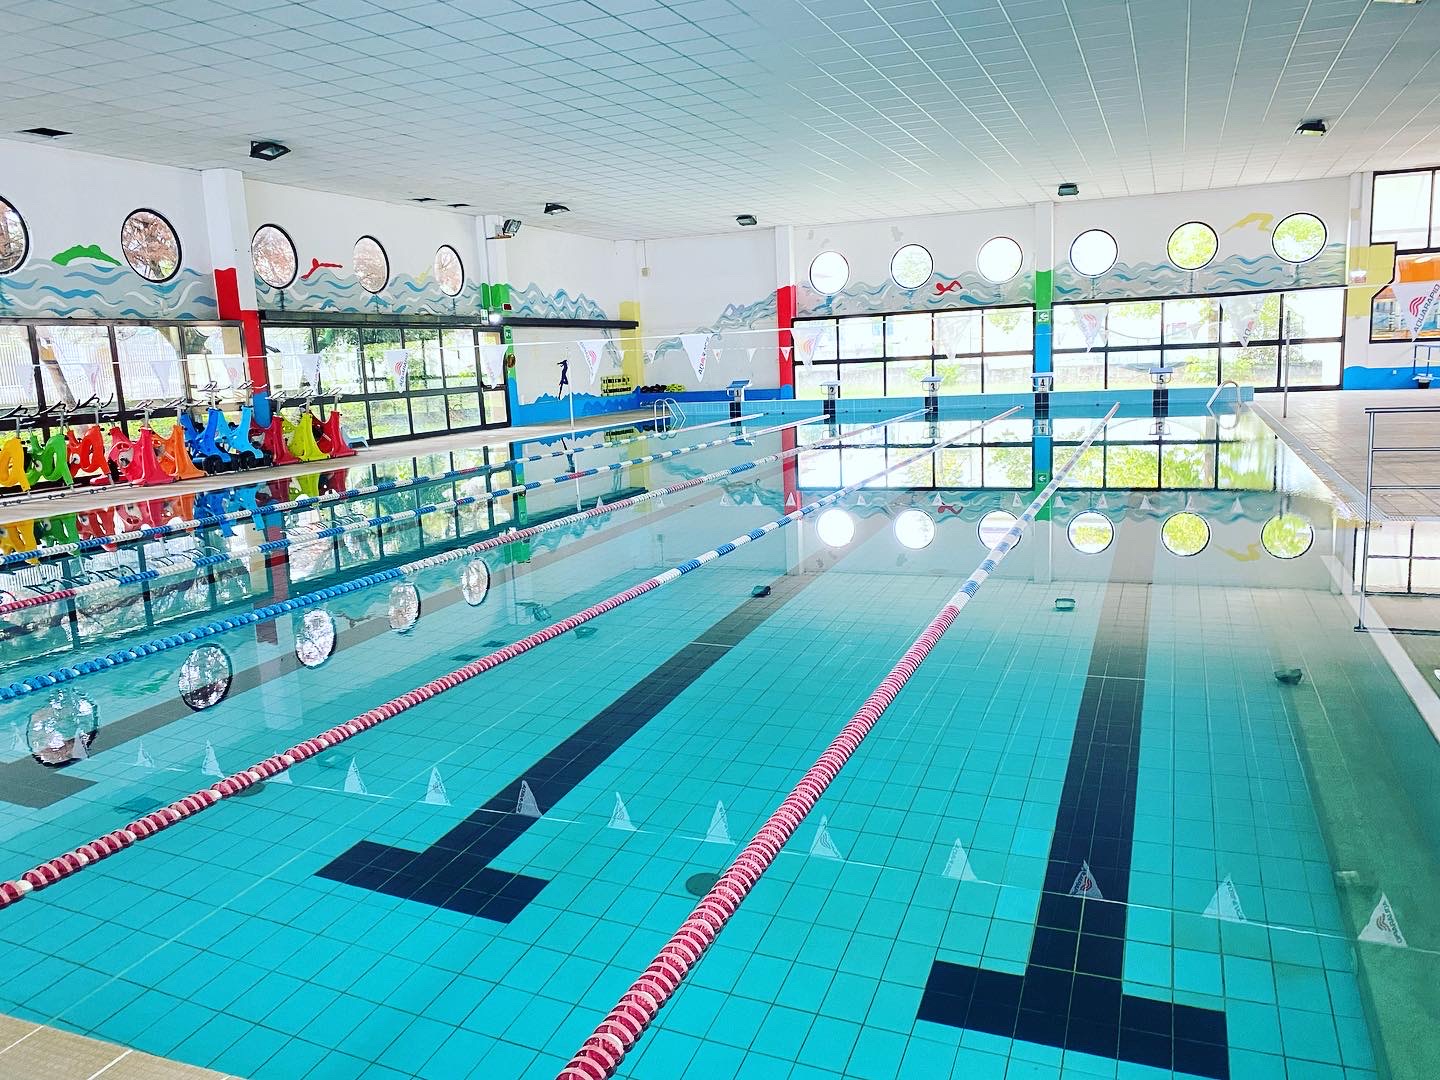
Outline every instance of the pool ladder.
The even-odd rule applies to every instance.
[[[686,423],[685,415],[676,398],[665,397],[656,400],[652,407],[655,429],[660,432],[662,438],[666,437],[676,429],[684,427]]]
[[[1205,406],[1208,411],[1213,411],[1212,407],[1227,386],[1234,388],[1236,393],[1236,406],[1237,411],[1241,403],[1240,389],[1238,383],[1234,380],[1228,379],[1221,382],[1208,398]]]

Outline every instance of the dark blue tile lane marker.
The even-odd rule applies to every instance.
[[[391,895],[505,923],[512,921],[547,884],[546,880],[492,868],[491,863],[540,819],[516,813],[522,780],[528,783],[542,809],[553,807],[714,664],[814,580],[833,559],[811,559],[800,573],[775,579],[766,598],[747,598],[740,607],[700,634],[497,793],[427,849],[417,852],[362,840],[319,871],[319,876]]]
[[[1123,994],[1122,974],[1148,640],[1149,586],[1112,582],[1105,594],[1058,811],[1029,961],[1023,976],[937,960],[932,966],[917,1019],[1220,1080],[1230,1077],[1225,1013]],[[1069,895],[1083,862],[1088,862],[1106,900],[1086,900]]]

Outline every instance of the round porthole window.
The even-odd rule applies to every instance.
[[[842,547],[847,545],[853,540],[855,533],[855,520],[845,509],[832,508],[822,513],[816,522],[817,533],[822,542],[831,547]]]
[[[1106,550],[1113,540],[1115,531],[1113,523],[1104,515],[1096,511],[1087,511],[1080,512],[1071,520],[1067,528],[1067,538],[1074,549],[1083,554],[1097,554]]]
[[[1306,553],[1313,543],[1313,528],[1305,518],[1295,514],[1283,514],[1272,518],[1266,522],[1261,531],[1261,542],[1266,551],[1274,557],[1285,560],[1297,558]]]
[[[333,655],[337,642],[337,632],[333,617],[325,609],[312,609],[305,612],[298,621],[295,631],[295,653],[299,662],[307,668],[315,668],[320,666]]]
[[[1296,213],[1286,217],[1277,225],[1272,235],[1272,247],[1276,254],[1285,261],[1294,264],[1306,263],[1318,256],[1323,249],[1326,241],[1326,229],[1320,218],[1308,213]]]
[[[382,245],[371,236],[363,236],[355,243],[353,260],[355,276],[365,290],[372,293],[379,293],[385,288],[389,278],[388,258]]]
[[[929,514],[919,509],[908,509],[903,511],[896,517],[893,528],[896,539],[903,546],[912,550],[920,550],[929,546],[934,541],[936,533],[936,524]]]
[[[1083,276],[1096,277],[1107,273],[1115,264],[1118,254],[1117,244],[1113,236],[1104,230],[1092,229],[1081,233],[1073,240],[1070,251],[1070,262],[1075,271]]]
[[[206,645],[196,649],[183,661],[177,674],[177,685],[181,699],[192,710],[201,711],[219,704],[229,693],[233,678],[233,669],[227,653],[218,646]]]
[[[891,260],[891,275],[896,284],[903,289],[912,290],[923,286],[931,277],[933,270],[933,260],[929,251],[922,246],[915,244],[907,244],[896,251]]]
[[[0,274],[6,274],[15,270],[24,262],[29,250],[29,242],[28,229],[23,218],[13,205],[0,197]]]
[[[445,244],[437,250],[433,269],[434,277],[443,293],[450,297],[458,296],[464,285],[464,273],[463,264],[457,250]]]
[[[1187,557],[1199,554],[1208,544],[1210,537],[1210,528],[1203,518],[1193,512],[1183,511],[1172,516],[1162,526],[1161,535],[1164,546],[1172,553],[1178,556]]]
[[[999,284],[1009,281],[1019,273],[1023,260],[1022,250],[1018,242],[1007,236],[996,236],[985,242],[979,250],[977,257],[977,271],[988,281],[994,284]]]
[[[417,623],[421,613],[421,599],[417,586],[404,582],[393,587],[390,593],[388,603],[388,621],[391,630],[400,633],[408,633]]]
[[[461,587],[463,599],[469,606],[479,606],[486,598],[490,587],[491,577],[487,564],[482,559],[475,559],[466,566],[462,574]]]
[[[168,220],[154,210],[140,209],[131,213],[123,222],[121,234],[121,249],[127,264],[140,276],[154,283],[164,283],[178,274],[181,260],[181,250],[178,235]]]
[[[294,243],[284,230],[273,224],[266,224],[257,229],[252,239],[252,260],[256,274],[267,285],[279,289],[288,288],[294,281],[298,272],[298,259]]]
[[[1191,221],[1177,227],[1172,233],[1167,244],[1167,255],[1172,264],[1181,270],[1194,271],[1202,268],[1212,261],[1218,250],[1218,238],[1213,228],[1203,222]]]
[[[810,281],[813,288],[823,294],[832,294],[841,290],[848,281],[849,275],[848,263],[842,254],[834,251],[825,251],[816,256],[810,267]]]
[[[1018,519],[1012,513],[1002,510],[994,510],[984,515],[979,522],[977,531],[981,543],[989,550],[999,543],[1016,523]]]

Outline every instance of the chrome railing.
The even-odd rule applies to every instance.
[[[1366,479],[1363,512],[1362,534],[1357,544],[1360,566],[1360,577],[1356,631],[1367,630],[1364,619],[1368,580],[1370,536],[1377,514],[1373,502],[1375,493],[1390,491],[1440,491],[1440,484],[1386,483],[1376,484],[1375,479],[1376,454],[1440,454],[1440,445],[1376,445],[1377,420],[1380,416],[1410,414],[1427,414],[1440,415],[1440,406],[1391,406],[1366,408],[1367,425]],[[1388,516],[1379,511],[1378,517],[1383,520]]]
[[[685,426],[686,420],[683,410],[676,399],[668,397],[661,397],[654,402],[652,408],[655,429],[663,435]]]
[[[1239,384],[1234,380],[1230,379],[1226,379],[1219,384],[1206,401],[1205,407],[1207,411],[1213,411],[1212,407],[1223,391],[1227,386],[1234,388],[1236,395],[1236,408],[1238,409],[1241,404],[1241,394]]]

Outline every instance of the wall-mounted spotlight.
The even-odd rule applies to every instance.
[[[1295,130],[1297,135],[1317,136],[1323,136],[1327,133],[1328,129],[1325,119],[1316,119],[1302,121]]]
[[[1058,185],[1057,196],[1064,197],[1078,196],[1079,192],[1079,185],[1073,182],[1063,182]]]
[[[547,202],[544,206],[543,213],[552,216],[569,212],[569,206],[555,202]]]
[[[758,222],[757,218],[751,214],[741,214],[736,217],[737,224],[743,227],[755,226]]]
[[[504,240],[512,238],[517,234],[522,225],[521,219],[505,219],[501,225],[497,234],[488,238],[492,240]]]
[[[256,159],[264,161],[273,161],[289,153],[291,148],[278,142],[270,140],[256,140],[251,142],[250,151],[250,157]]]

